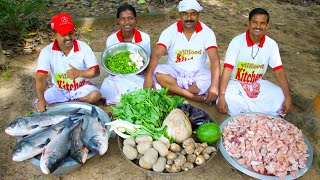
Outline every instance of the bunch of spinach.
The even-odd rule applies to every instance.
[[[129,57],[129,56],[131,53],[130,51],[126,50],[125,51],[119,52],[115,54],[105,58],[104,61],[107,67],[112,71],[116,73],[123,74],[129,74],[138,71],[137,67],[136,69],[136,65],[134,61],[133,63]]]
[[[164,120],[170,112],[184,101],[184,98],[177,96],[173,96],[171,97],[167,96],[168,88],[159,90],[151,90],[147,88],[145,89],[140,89],[130,93],[121,95],[121,101],[116,104],[116,107],[113,107],[113,113],[116,118],[128,121],[134,124],[141,125],[143,132],[140,131],[139,134],[143,134],[143,133],[151,135],[155,139],[159,139],[163,135],[168,136],[166,132],[166,127],[163,127],[162,124]]]

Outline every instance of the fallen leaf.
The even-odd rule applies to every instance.
[[[147,2],[144,0],[139,0],[138,3],[141,4],[145,4]]]
[[[89,32],[93,32],[94,30],[90,28],[87,28],[85,29]]]
[[[32,32],[28,34],[28,36],[32,36],[37,35],[37,32]]]

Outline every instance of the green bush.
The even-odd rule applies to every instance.
[[[24,39],[30,31],[35,30],[41,23],[43,16],[43,12],[42,11],[47,4],[48,4],[48,0],[0,0],[0,39],[1,41],[9,39],[15,41],[20,41]]]

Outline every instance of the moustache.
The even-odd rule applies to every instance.
[[[64,42],[70,41],[74,42],[73,41],[72,37],[71,39],[65,39]]]
[[[262,31],[264,29],[258,28],[254,28],[254,30],[261,30]]]
[[[192,23],[196,21],[192,20],[186,20],[183,22],[188,23]]]

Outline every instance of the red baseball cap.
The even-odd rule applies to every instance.
[[[64,35],[72,31],[74,31],[74,23],[73,25],[71,15],[64,13],[60,13],[62,14],[58,14],[52,17],[51,22],[51,26],[52,30],[54,30],[60,34],[60,35]]]

